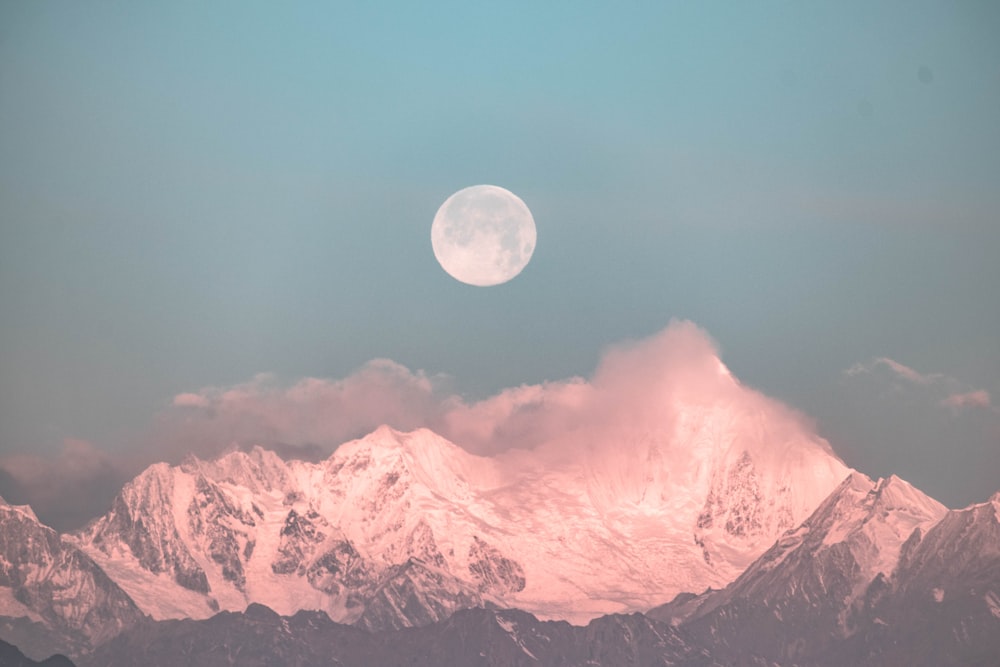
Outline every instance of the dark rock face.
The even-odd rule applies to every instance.
[[[222,612],[204,621],[182,620],[148,622],[98,648],[93,654],[82,659],[79,664],[91,667],[125,667],[162,665],[200,667],[237,664],[246,667],[304,667],[308,665],[341,665],[337,646],[346,651],[360,646],[364,650],[374,646],[366,632],[347,626],[335,624],[324,614],[319,612],[301,612],[291,617],[281,617],[262,605],[251,605],[244,613]],[[379,660],[369,664],[388,664]]]
[[[518,592],[524,589],[526,582],[523,569],[519,563],[503,556],[499,550],[475,536],[469,551],[469,572],[479,583],[480,591],[501,596],[509,593]]]
[[[214,562],[221,566],[223,577],[234,584],[238,590],[245,591],[246,581],[243,562],[253,551],[255,544],[249,529],[256,525],[253,514],[243,510],[230,500],[228,495],[222,492],[214,482],[199,474],[196,481],[195,493],[187,509],[190,531],[193,536],[206,536],[208,543],[208,554]]]
[[[278,574],[295,574],[306,577],[312,587],[331,595],[337,595],[352,589],[363,589],[371,583],[374,575],[372,566],[361,556],[350,542],[346,539],[317,512],[312,509],[302,514],[290,509],[280,533],[278,556],[271,566],[272,571]]]
[[[852,659],[857,665],[903,664],[914,665],[1000,665],[1000,493],[989,502],[950,512],[921,537],[917,535],[907,544],[891,582],[891,589],[877,599],[859,620],[859,631],[843,648],[831,654],[833,658]]]
[[[748,536],[758,533],[761,528],[760,512],[762,498],[757,474],[752,460],[747,452],[743,452],[734,467],[730,469],[724,479],[717,479],[710,492],[696,525],[700,529],[710,528],[716,523],[721,523],[727,533],[736,536]]]
[[[271,570],[277,574],[287,574],[298,571],[300,575],[304,573],[307,560],[311,558],[317,545],[325,539],[326,535],[323,531],[330,528],[319,514],[314,511],[301,515],[293,509],[288,514],[280,533],[280,540],[277,559],[271,564]]]
[[[5,638],[16,642],[32,656],[48,655],[57,650],[67,652],[102,642],[139,621],[143,616],[133,602],[88,556],[30,515],[3,502],[0,509],[0,587],[10,589],[15,600],[39,620],[33,622],[26,618],[9,618],[0,623]]]
[[[406,540],[406,551],[415,558],[431,566],[439,568],[446,568],[447,564],[439,549],[431,529],[424,520],[420,520]]]
[[[727,552],[736,544],[756,544],[769,535],[779,534],[795,525],[792,508],[792,488],[786,480],[776,486],[773,479],[768,486],[765,482],[765,476],[749,452],[744,450],[736,459],[728,462],[717,461],[712,470],[708,494],[695,522],[692,541],[701,548],[703,560],[710,565],[727,560]]]
[[[371,569],[349,541],[345,539],[335,542],[310,564],[305,573],[311,585],[315,588],[330,594],[339,594],[344,588],[355,589],[359,588],[369,581],[372,575]]]
[[[483,600],[476,590],[445,572],[429,566],[418,559],[412,558],[404,564],[390,568],[373,593],[367,595],[364,601],[365,611],[357,622],[358,626],[371,630],[394,629],[423,626],[443,620],[459,609],[483,605]]]
[[[117,543],[127,545],[142,567],[155,574],[170,573],[179,585],[199,593],[208,593],[210,589],[205,572],[197,563],[188,550],[173,524],[165,521],[158,521],[164,514],[161,508],[170,504],[171,488],[171,478],[165,474],[166,464],[158,464],[151,469],[154,473],[137,478],[125,486],[113,503],[112,510],[94,526],[94,546],[103,550],[113,549]]]

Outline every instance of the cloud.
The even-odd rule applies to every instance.
[[[192,393],[183,393],[174,397],[172,404],[176,407],[198,407],[202,408],[210,406],[208,400],[204,397],[200,395]]]
[[[130,473],[115,463],[108,454],[87,441],[75,439],[65,439],[59,453],[48,458],[32,454],[14,454],[0,457],[0,495],[10,502],[17,504],[29,504],[42,520],[57,530],[64,530],[77,527],[89,519],[107,510],[121,485],[130,477]]]
[[[885,356],[854,365],[844,371],[840,404],[832,403],[837,418],[826,422],[828,432],[837,442],[848,463],[872,475],[898,474],[953,508],[980,501],[996,492],[1000,460],[1000,409],[993,404],[990,392],[949,374],[923,372]]]
[[[719,359],[716,345],[705,332],[690,322],[674,322],[664,330],[646,339],[615,345],[606,350],[593,376],[588,380],[579,378],[509,389],[483,401],[469,405],[458,403],[445,412],[440,429],[443,434],[476,453],[493,453],[514,447],[533,448],[543,443],[553,449],[562,447],[568,450],[641,437],[645,432],[670,430],[682,408],[731,401],[764,401],[764,397],[740,386]]]
[[[962,393],[954,393],[941,400],[941,405],[951,409],[956,412],[966,408],[979,408],[990,409],[992,405],[990,393],[984,390],[975,390]]]
[[[410,370],[390,360],[374,360],[346,378],[338,380],[307,378],[288,385],[267,374],[237,386],[209,388],[178,395],[160,419],[158,438],[164,452],[179,443],[208,457],[233,444],[245,447],[258,444],[280,449],[289,456],[314,457],[328,454],[342,442],[368,433],[383,423],[402,431],[426,426],[474,453],[490,456],[513,448],[534,449],[544,445],[549,453],[567,456],[610,443],[639,439],[651,432],[668,432],[684,410],[725,403],[735,410],[766,412],[774,423],[787,424],[789,429],[810,433],[812,428],[803,417],[783,405],[739,384],[720,360],[716,345],[704,331],[689,322],[674,322],[654,336],[608,347],[590,379],[578,377],[506,389],[484,400],[470,402],[450,391],[451,379]]]
[[[401,430],[413,429],[433,421],[448,402],[442,395],[450,380],[444,376],[429,376],[421,371],[414,372],[390,360],[376,358],[346,378],[337,380],[308,377],[287,385],[271,374],[259,374],[248,382],[226,387],[209,387],[175,396],[170,407],[158,417],[152,438],[158,450],[171,459],[191,451],[202,456],[212,456],[233,445],[248,446],[259,444],[283,449],[286,454],[312,458],[347,440],[362,436],[385,422]]]
[[[99,484],[117,491],[123,481],[155,461],[178,462],[190,453],[209,459],[232,447],[266,446],[287,458],[318,459],[329,455],[341,443],[365,435],[383,424],[405,431],[425,426],[474,453],[494,456],[513,449],[533,449],[542,460],[576,461],[586,456],[592,465],[643,465],[639,457],[622,456],[623,448],[642,445],[654,436],[684,464],[686,454],[673,445],[686,439],[673,437],[680,422],[720,406],[728,419],[725,433],[748,446],[767,437],[781,443],[808,439],[828,448],[804,417],[782,404],[740,384],[721,362],[716,345],[705,332],[690,322],[674,322],[654,336],[609,347],[590,378],[578,377],[506,389],[484,400],[468,401],[451,391],[451,378],[408,369],[388,359],[374,359],[344,379],[305,378],[289,383],[267,373],[233,386],[205,388],[176,395],[126,457],[116,457],[114,466],[109,456],[88,443],[68,441],[61,455],[53,460],[21,455],[3,460],[10,486],[17,486],[43,519],[67,526],[89,512],[91,516],[111,499],[94,491]],[[93,498],[74,513],[69,506],[73,488]],[[66,487],[52,492],[50,479]]]
[[[908,390],[918,398],[948,409],[956,415],[966,409],[975,408],[993,409],[990,393],[986,390],[972,387],[957,379],[941,373],[922,373],[906,365],[887,357],[878,357],[867,363],[856,363],[845,371],[846,376],[852,378],[860,378],[868,376],[882,382],[887,382],[897,394]]]
[[[677,392],[716,399],[736,386],[707,334],[689,322],[675,322],[651,338],[609,347],[590,381],[579,377],[506,389],[483,401],[469,402],[449,391],[450,378],[414,371],[387,359],[373,360],[345,379],[306,378],[285,385],[272,375],[262,374],[245,383],[227,387],[211,387],[175,396],[170,407],[159,417],[155,435],[160,452],[169,453],[177,444],[208,457],[229,446],[284,446],[287,452],[308,451],[328,453],[340,443],[365,434],[385,423],[401,431],[427,426],[475,453],[490,454],[513,448],[533,448],[572,433],[627,429],[666,418],[664,408]]]
[[[945,376],[940,374],[922,374],[908,366],[887,357],[879,357],[866,364],[857,363],[844,372],[849,376],[857,376],[865,374],[873,374],[878,372],[880,368],[886,369],[894,376],[915,384],[927,386],[944,381],[948,383],[949,379]]]

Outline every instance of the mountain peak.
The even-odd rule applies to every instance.
[[[887,511],[908,508],[910,512],[915,511],[927,516],[940,518],[947,510],[944,505],[924,493],[906,481],[895,475],[891,475],[887,478],[879,479],[872,492],[877,498],[876,502],[880,509]]]
[[[381,424],[369,435],[380,440],[394,440],[398,442],[403,433],[394,429],[387,424]]]
[[[40,524],[40,522],[30,505],[15,505],[10,503],[0,496],[0,509],[8,509],[12,511],[18,512],[35,522]]]
[[[358,440],[371,445],[389,448],[395,448],[401,446],[407,434],[403,432],[398,431],[387,424],[383,424]]]

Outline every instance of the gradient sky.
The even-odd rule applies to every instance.
[[[810,415],[844,461],[874,477],[895,472],[952,507],[983,500],[1000,487],[1000,8],[995,2],[492,3],[42,2],[0,3],[0,456],[56,456],[79,441],[122,456],[179,394],[246,383],[263,371],[290,385],[304,377],[345,378],[376,357],[451,378],[452,389],[472,401],[516,385],[590,374],[610,344],[654,334],[675,318],[692,320],[711,334],[736,377]],[[454,191],[477,183],[501,184],[524,199],[539,226],[537,251],[522,275],[504,286],[478,289],[456,282],[439,268],[430,249],[430,224],[437,207]],[[18,496],[9,476],[0,475],[0,494]]]

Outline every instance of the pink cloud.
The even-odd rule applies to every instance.
[[[291,384],[282,383],[272,374],[259,374],[248,382],[228,387],[211,387],[175,396],[170,407],[159,416],[153,435],[157,447],[166,458],[176,458],[189,451],[211,457],[232,444],[282,446],[315,452],[327,450],[346,440],[365,434],[384,423],[406,430],[422,426],[439,414],[443,405],[439,387],[448,384],[444,376],[430,377],[421,371],[413,372],[390,360],[376,358],[345,379],[303,378]]]
[[[192,393],[182,393],[173,398],[172,405],[176,407],[208,407],[208,402],[203,396]]]
[[[171,459],[183,454],[176,447],[192,448],[203,456],[211,456],[231,444],[284,446],[287,453],[316,456],[327,453],[344,441],[368,433],[384,423],[402,431],[426,426],[475,453],[492,454],[512,448],[533,449],[544,443],[554,450],[558,443],[593,443],[603,439],[621,440],[621,434],[670,429],[681,408],[728,402],[748,410],[767,410],[787,421],[802,422],[799,415],[736,382],[721,361],[715,344],[705,332],[690,322],[675,322],[652,337],[608,347],[591,378],[576,378],[508,388],[485,400],[469,402],[447,390],[448,378],[412,371],[390,360],[374,360],[343,380],[307,378],[288,385],[265,373],[236,386],[208,388],[175,396],[171,407],[160,416],[156,437],[162,454]]]
[[[873,373],[880,367],[887,369],[895,376],[915,384],[928,386],[940,382],[950,380],[943,374],[922,374],[910,367],[887,357],[878,357],[867,364],[857,363],[846,371],[847,376],[855,376]]]
[[[47,471],[59,470],[58,478],[82,477],[95,480],[103,470],[132,475],[155,461],[177,462],[189,453],[210,459],[228,448],[264,445],[287,457],[316,459],[327,456],[343,442],[367,434],[383,424],[404,431],[426,426],[476,454],[495,455],[514,449],[533,449],[545,460],[575,461],[583,455],[591,466],[642,466],[651,440],[670,451],[680,469],[691,467],[681,444],[690,440],[690,432],[678,437],[681,429],[701,428],[707,414],[721,420],[717,436],[738,446],[781,452],[780,444],[808,440],[828,449],[805,418],[784,405],[740,384],[722,364],[715,344],[705,332],[690,322],[675,322],[651,337],[608,347],[590,379],[578,377],[506,389],[487,399],[470,402],[449,391],[450,379],[412,370],[386,359],[373,360],[344,379],[305,378],[289,384],[265,373],[244,383],[178,394],[156,420],[148,434],[111,468],[109,458],[89,445],[69,442],[57,461],[26,457],[5,461],[6,469],[42,498]],[[621,456],[622,448],[635,447],[635,456]]]
[[[869,388],[877,388],[880,393],[879,398],[884,399],[890,396],[904,397],[908,400],[931,407],[947,408],[955,416],[965,411],[974,408],[998,411],[993,405],[989,392],[984,389],[977,389],[953,377],[940,373],[922,373],[916,370],[887,357],[879,357],[867,363],[857,363],[843,372],[846,376],[857,380],[867,376],[873,383]]]
[[[941,401],[941,405],[949,408],[956,412],[966,408],[990,408],[992,405],[990,394],[984,390],[977,390],[961,393],[956,393],[948,396]]]
[[[706,333],[690,322],[675,322],[662,331],[646,339],[613,346],[606,350],[593,376],[588,381],[580,378],[508,389],[491,398],[469,405],[458,403],[445,413],[441,431],[445,436],[478,453],[490,453],[514,447],[533,448],[544,442],[551,448],[563,445],[570,448],[606,441],[620,442],[653,431],[669,431],[683,409],[730,402],[743,405],[765,401],[762,396],[739,385],[720,361],[715,345]]]
[[[845,371],[846,376],[856,378],[863,376],[872,376],[877,382],[888,383],[897,394],[913,397],[920,401],[946,408],[957,414],[968,408],[979,408],[992,409],[991,397],[988,391],[972,387],[953,377],[940,373],[923,373],[887,357],[879,357],[867,363],[857,363]],[[902,385],[897,380],[905,381]]]

